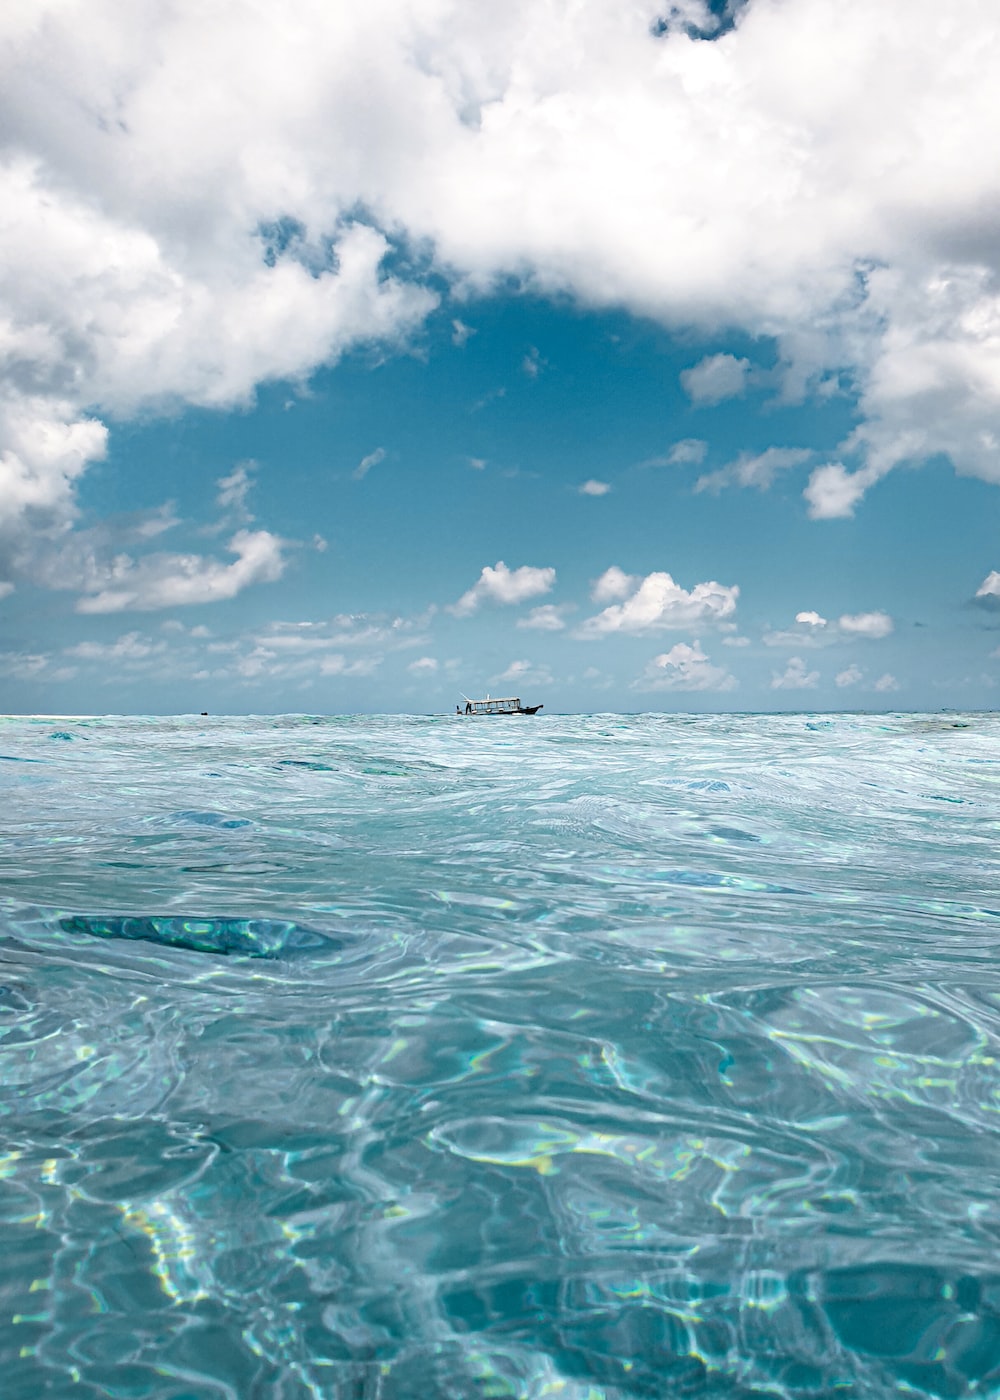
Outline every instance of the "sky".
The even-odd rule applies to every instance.
[[[7,713],[449,712],[465,696],[516,695],[551,712],[994,709],[1000,670],[1000,10],[986,0],[675,0],[367,0],[364,6],[320,0],[10,0],[0,11],[0,711]]]

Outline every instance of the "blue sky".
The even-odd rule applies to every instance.
[[[999,114],[993,90],[1000,21],[974,0],[959,2],[964,28],[923,3],[870,5],[753,0],[728,14],[687,2],[663,17],[649,4],[514,5],[502,16],[440,3],[386,0],[363,18],[297,0],[284,15],[222,4],[208,23],[196,5],[39,7],[6,19],[0,297],[0,709],[10,712],[445,711],[465,693],[515,694],[553,710],[724,710],[994,707],[1000,667],[1000,354],[995,182],[971,149]]]

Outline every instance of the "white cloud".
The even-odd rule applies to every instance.
[[[802,658],[796,656],[790,658],[784,673],[773,672],[770,686],[771,690],[786,690],[815,688],[819,683],[819,671],[807,671],[806,664]]]
[[[653,572],[640,581],[629,579],[619,570],[611,580],[611,586],[621,587],[626,578],[633,590],[622,603],[612,604],[582,624],[575,635],[582,638],[594,638],[615,633],[641,633],[659,630],[675,630],[722,622],[734,613],[739,592],[738,586],[725,586],[713,581],[697,584],[689,591],[684,590],[667,572]],[[595,595],[599,588],[606,597],[609,571],[595,584]]]
[[[557,631],[562,630],[566,627],[565,614],[572,610],[571,605],[560,605],[546,604],[533,608],[526,617],[518,619],[516,626],[521,629],[531,629],[545,631]]]
[[[699,478],[694,487],[696,493],[707,490],[717,493],[726,486],[753,487],[761,491],[769,489],[778,473],[787,471],[808,461],[813,454],[810,450],[804,449],[772,447],[759,454],[743,453],[727,466]]]
[[[973,601],[979,606],[991,609],[1000,608],[1000,572],[994,570],[988,574],[976,592]]]
[[[765,629],[761,639],[765,646],[792,648],[825,646],[836,640],[836,627],[831,625],[816,612],[806,611],[796,614],[794,626],[782,630]]]
[[[512,685],[523,684],[535,686],[545,686],[553,684],[552,677],[547,668],[538,666],[526,659],[514,660],[502,673],[492,678],[494,682],[501,682]]]
[[[265,261],[252,207],[223,211],[225,178],[216,190],[199,186],[197,137],[184,138],[166,96],[145,66],[143,37],[129,24],[118,25],[112,11],[94,15],[92,34],[73,33],[71,16],[50,9],[38,26],[13,34],[0,16],[0,35],[16,68],[25,44],[38,68],[12,85],[9,71],[0,79],[20,129],[19,156],[0,156],[0,352],[5,384],[0,401],[0,528],[15,526],[29,508],[35,525],[39,507],[65,522],[74,515],[73,486],[87,465],[105,453],[105,424],[81,412],[87,404],[122,418],[184,402],[219,408],[247,403],[263,380],[302,376],[363,340],[397,338],[418,323],[434,303],[434,295],[381,274],[389,244],[379,231],[350,221],[331,226],[332,252],[323,266],[309,266],[305,248]],[[70,82],[50,124],[35,124],[33,81],[46,85],[45,66],[79,43],[85,48],[100,32],[113,52],[91,51],[90,73],[75,90]],[[131,92],[129,120],[107,119],[120,80]],[[63,121],[78,102],[91,114],[74,133]],[[33,42],[51,22],[51,45],[35,52]],[[154,152],[156,124],[172,144]],[[156,191],[135,161],[157,170]],[[169,47],[175,48],[185,21],[178,14]],[[222,117],[234,94],[221,85]],[[155,120],[150,100],[159,102],[163,123]],[[243,161],[234,145],[234,166]]]
[[[501,385],[488,391],[477,399],[471,406],[470,413],[476,413],[505,397],[507,392],[506,387]]]
[[[900,688],[899,683],[895,677],[889,673],[886,673],[876,680],[873,687],[876,692],[884,693],[898,690]]]
[[[748,376],[751,368],[750,361],[727,353],[720,353],[705,358],[696,365],[682,372],[680,377],[683,388],[695,405],[714,405],[726,399],[743,395],[746,389]]]
[[[840,463],[832,463],[816,468],[813,472],[803,494],[808,504],[810,518],[817,519],[849,518],[853,516],[855,507],[871,484],[877,479],[872,473],[864,469],[850,472]]]
[[[78,416],[70,400],[9,391],[0,395],[0,537],[21,535],[27,527],[65,526],[75,514],[74,487],[89,464],[105,457],[108,433],[105,425],[92,418]],[[3,324],[2,287],[0,283],[0,365],[9,364],[11,356],[2,354],[10,332]],[[11,567],[9,557],[0,567]]]
[[[532,346],[522,360],[522,372],[533,379],[537,378],[547,362],[541,356],[537,347]]]
[[[883,611],[872,611],[854,615],[843,615],[838,619],[837,626],[842,635],[872,639],[881,639],[891,634],[894,629],[893,619]]]
[[[382,658],[377,656],[358,658],[352,661],[339,654],[332,654],[322,658],[319,663],[319,671],[321,675],[328,676],[338,675],[349,676],[368,676],[374,673],[381,664]]]
[[[377,447],[371,452],[364,456],[352,473],[355,480],[362,480],[372,468],[380,464],[386,458],[386,450],[382,447]]]
[[[407,337],[437,301],[410,265],[388,275],[386,233],[427,250],[457,294],[486,292],[513,277],[540,295],[563,295],[710,332],[722,324],[776,339],[786,398],[844,377],[859,391],[862,422],[806,488],[815,517],[848,515],[867,488],[899,463],[946,451],[962,471],[1000,482],[1000,212],[996,174],[981,145],[999,118],[1000,26],[984,0],[839,0],[752,0],[734,29],[709,43],[696,36],[714,24],[695,0],[673,6],[658,38],[650,30],[654,5],[515,0],[489,11],[408,0],[347,7],[292,0],[277,8],[184,0],[157,7],[37,2],[0,11],[5,152],[0,154],[0,345],[5,384],[0,409],[0,523],[17,530],[35,498],[63,520],[72,518],[74,483],[104,447],[103,418],[183,402],[222,407],[247,402],[262,381],[301,378],[358,344]],[[686,373],[690,391],[704,403],[746,387],[746,360],[712,356]]]
[[[686,643],[677,643],[668,652],[658,655],[648,663],[642,675],[633,683],[632,688],[642,691],[671,690],[684,691],[728,691],[737,687],[736,678],[722,667],[713,665],[697,642],[693,646]]]
[[[90,641],[85,641],[67,648],[65,654],[83,660],[95,660],[121,662],[125,661],[144,660],[149,657],[162,654],[167,648],[167,642],[153,642],[150,638],[141,636],[137,631],[120,636],[114,643],[101,643]]]
[[[816,612],[807,610],[797,613],[793,627],[782,630],[766,630],[761,637],[766,646],[791,648],[828,646],[846,640],[881,640],[894,631],[893,619],[882,610],[852,615],[843,614],[836,621],[829,621]]]
[[[590,496],[597,497],[603,496],[609,493],[612,489],[610,484],[594,479],[589,479],[582,484],[579,488],[579,493]]]
[[[479,579],[449,610],[456,616],[469,616],[485,600],[501,604],[516,604],[549,592],[555,583],[556,571],[551,567],[523,566],[510,570],[502,560],[494,566],[484,566]]]
[[[16,652],[0,652],[0,674],[22,681],[35,682],[64,682],[75,678],[78,672],[76,667],[58,665],[52,656],[47,654]]]
[[[459,348],[462,348],[472,336],[476,334],[475,329],[462,322],[459,318],[452,319],[452,343]]]
[[[418,616],[410,618],[363,614],[340,614],[323,621],[274,622],[252,633],[255,646],[273,656],[318,653],[335,649],[377,647],[383,650],[394,650],[421,647],[427,643],[426,630],[435,610],[431,609]]]
[[[247,505],[247,498],[253,483],[251,472],[257,466],[255,462],[249,460],[238,464],[230,474],[217,480],[217,502],[219,509],[225,513],[226,523],[232,525],[246,525],[252,523],[254,518]]]
[[[673,466],[678,465],[699,464],[705,459],[708,444],[702,440],[691,438],[687,438],[674,443],[662,461],[662,465]]]
[[[153,609],[206,603],[231,598],[251,584],[276,581],[282,575],[285,565],[281,539],[267,531],[236,531],[226,547],[238,557],[229,565],[204,555],[159,553],[135,560],[126,555],[118,556],[104,572],[85,581],[87,591],[77,602],[77,611],[90,614]]]
[[[850,687],[859,684],[862,679],[864,674],[863,670],[855,664],[852,664],[846,668],[835,676],[835,684],[840,688]]]
[[[617,566],[612,565],[593,584],[591,590],[592,601],[599,604],[624,599],[636,588],[641,580],[639,576],[627,574]]]
[[[305,686],[328,679],[364,680],[380,668],[387,653],[426,646],[431,611],[409,618],[385,615],[338,615],[329,619],[282,622],[216,639],[204,626],[187,627],[172,617],[159,625],[157,639],[134,630],[109,641],[83,640],[56,655],[8,653],[0,658],[0,672],[22,680],[61,680],[80,675],[108,685],[142,676],[208,680],[240,688],[274,684]],[[408,669],[417,677],[435,675],[435,659],[424,654]]]
[[[738,648],[744,648],[751,645],[751,641],[748,637],[740,635],[731,635],[723,637],[723,645]]]
[[[215,674],[218,679],[232,679],[244,683],[303,681],[325,677],[367,677],[374,673],[382,663],[381,655],[361,656],[351,660],[341,653],[328,653],[318,656],[300,656],[276,655],[266,647],[254,646],[244,650],[241,644],[228,649],[232,654],[229,663]]]

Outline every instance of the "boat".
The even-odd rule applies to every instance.
[[[519,698],[514,697],[498,698],[489,697],[479,700],[473,700],[463,695],[465,706],[456,706],[456,713],[462,717],[521,715],[535,715],[543,708],[542,704],[531,706],[524,706]]]

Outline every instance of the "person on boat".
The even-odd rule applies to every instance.
[[[472,712],[472,706],[471,701],[467,701],[465,711],[466,715],[470,715]]]

